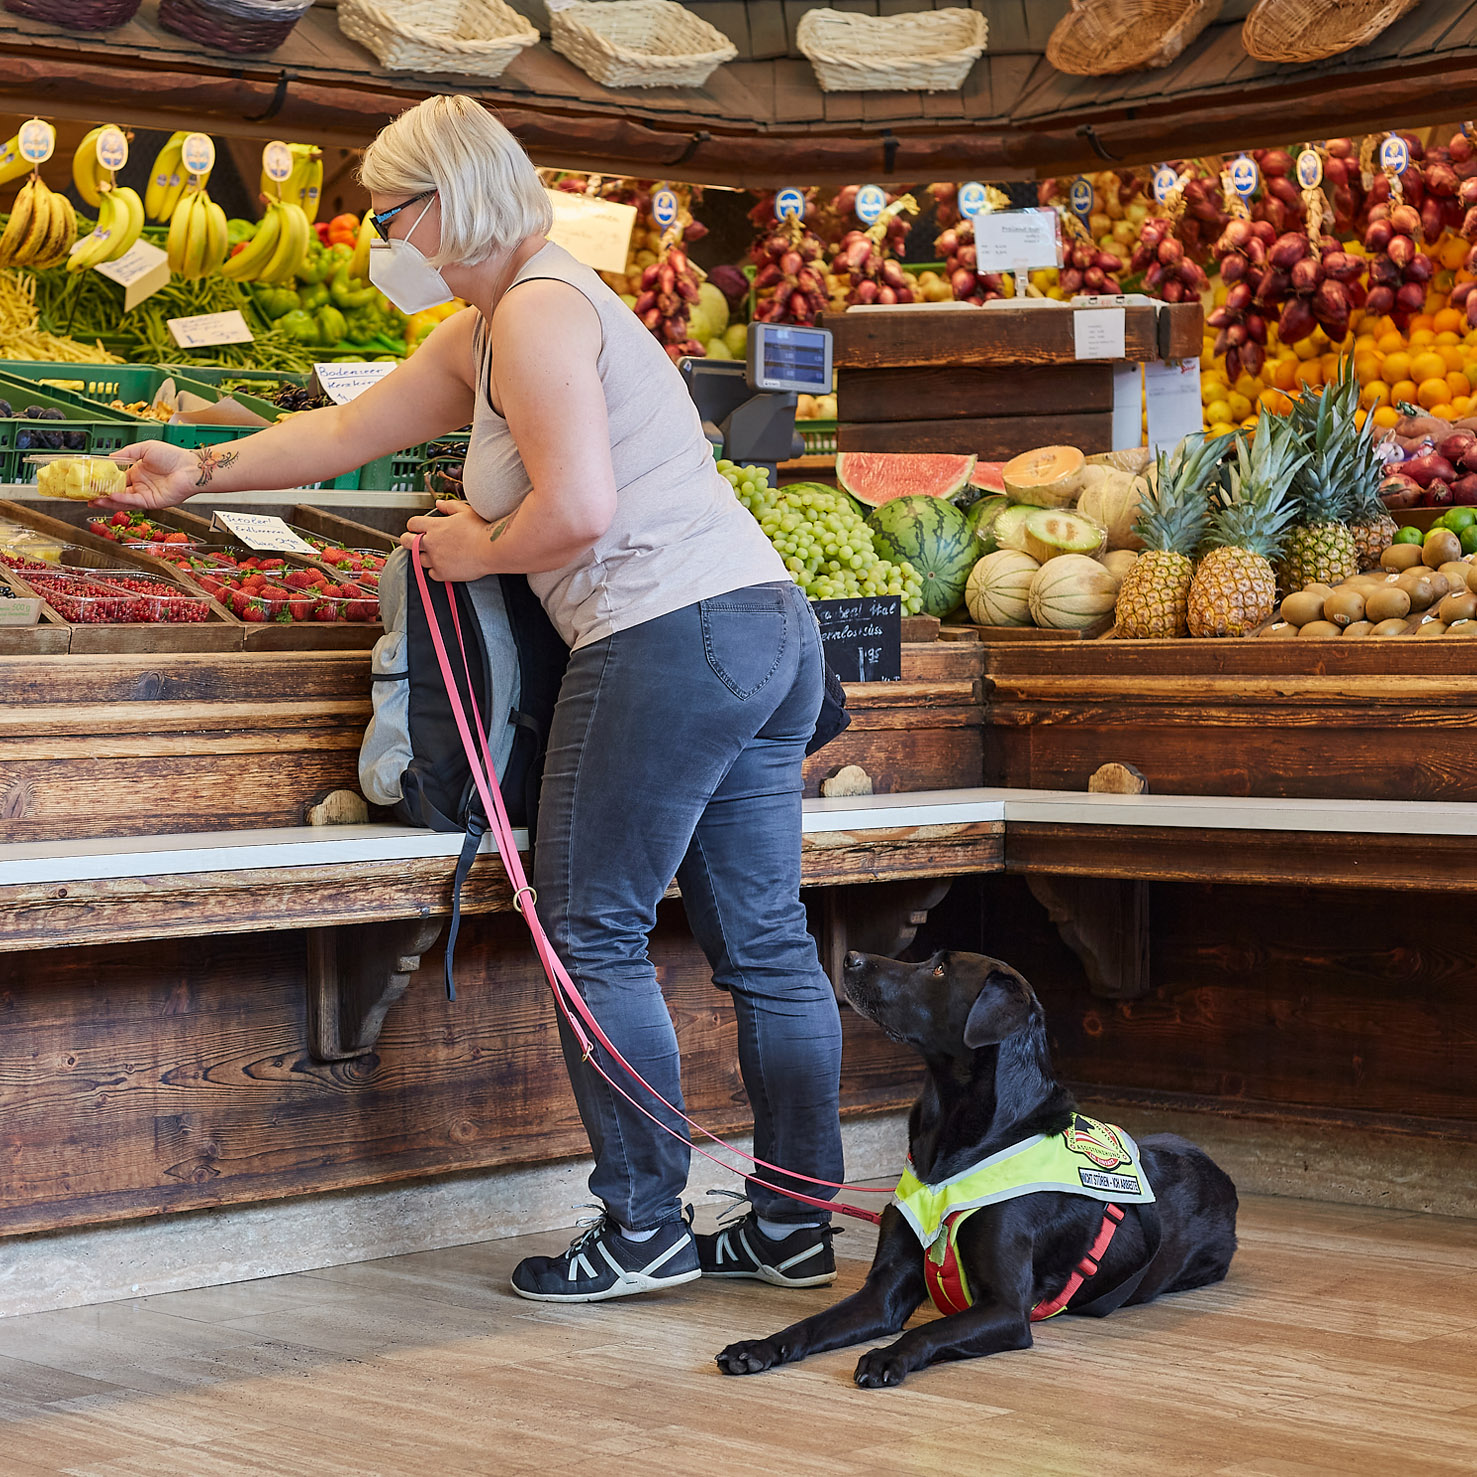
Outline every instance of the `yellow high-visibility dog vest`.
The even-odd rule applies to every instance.
[[[978,1209],[1030,1194],[1049,1191],[1079,1195],[1116,1205],[1155,1201],[1134,1140],[1123,1129],[1077,1114],[1068,1128],[1054,1136],[1038,1135],[1008,1147],[936,1185],[918,1179],[910,1158],[892,1199],[925,1250],[925,1272],[931,1297],[941,1312],[958,1312],[973,1302],[956,1250],[960,1224]],[[1115,1228],[1105,1219],[1104,1231],[1090,1254],[1093,1272]],[[1067,1301],[1058,1297],[1050,1313],[1060,1312]]]

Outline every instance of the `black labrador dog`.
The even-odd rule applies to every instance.
[[[1018,1160],[1027,1181],[1059,1183],[1078,1164],[1083,1191],[1036,1189],[983,1203],[925,1249],[914,1200],[906,1217],[895,1201],[883,1213],[877,1253],[863,1288],[834,1306],[765,1339],[732,1343],[716,1357],[725,1374],[750,1374],[821,1352],[897,1334],[929,1297],[947,1313],[862,1356],[854,1378],[864,1388],[892,1386],[935,1361],[987,1355],[1032,1345],[1032,1320],[1063,1309],[1100,1316],[1115,1308],[1224,1279],[1235,1249],[1236,1190],[1230,1178],[1197,1146],[1175,1135],[1155,1134],[1134,1145],[1129,1137],[1077,1114],[1073,1097],[1053,1076],[1041,1007],[1026,979],[998,959],[944,951],[917,965],[851,952],[845,960],[844,991],[853,1008],[923,1056],[929,1070],[910,1118],[910,1169],[928,1196],[947,1181],[970,1195],[981,1187],[980,1164],[1026,1143],[1055,1160]],[[1142,1203],[1141,1174],[1152,1189],[1153,1203]]]

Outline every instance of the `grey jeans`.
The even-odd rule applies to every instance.
[[[843,1174],[838,1108],[841,1043],[838,1007],[800,904],[801,765],[821,702],[823,671],[818,635],[802,591],[785,583],[753,586],[694,604],[588,645],[572,654],[554,718],[541,796],[535,868],[541,916],[574,982],[617,1049],[671,1104],[682,1106],[677,1038],[647,950],[658,902],[675,876],[691,928],[712,966],[714,983],[731,994],[737,1018],[739,1065],[755,1118],[755,1155],[800,1173],[838,1182]],[[596,1162],[589,1189],[621,1224],[642,1230],[679,1216],[690,1156],[685,1127],[607,1059],[603,1065],[642,1103],[684,1134],[681,1141],[662,1131],[593,1072],[561,1017],[566,1062]],[[754,1208],[773,1220],[812,1220],[827,1214],[749,1182]]]

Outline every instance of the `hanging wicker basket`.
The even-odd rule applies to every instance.
[[[1218,15],[1222,0],[1071,0],[1071,9],[1054,28],[1047,44],[1046,56],[1053,68],[1071,75],[1098,76],[1165,67],[1174,61]]]
[[[162,28],[217,49],[237,54],[259,54],[273,51],[285,41],[301,18],[312,7],[312,0],[159,0],[158,20]]]
[[[495,78],[528,46],[538,43],[539,31],[502,0],[399,0],[389,6],[366,0],[338,0],[338,21],[341,32],[367,47],[387,70],[403,70],[432,74],[449,73]]]
[[[1259,0],[1244,22],[1242,33],[1243,47],[1253,58],[1272,63],[1310,63],[1365,46],[1416,6],[1419,0]]]
[[[912,12],[883,17],[824,9],[810,10],[803,15],[796,29],[796,45],[811,63],[822,91],[958,91],[987,45],[987,20],[979,11],[958,8]]]
[[[596,81],[610,88],[673,86],[701,87],[717,67],[737,57],[737,49],[728,37],[684,7],[669,0],[576,0],[569,4],[549,6],[552,46]]]
[[[69,30],[94,32],[118,27],[133,19],[141,0],[3,0],[3,8],[10,13],[51,23]]]

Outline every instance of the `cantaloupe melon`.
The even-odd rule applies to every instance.
[[[1012,549],[1026,553],[1024,527],[1025,520],[1034,509],[1032,505],[1010,505],[999,512],[995,517],[990,529],[998,549]]]
[[[1026,516],[1022,529],[1025,551],[1040,563],[1069,555],[1094,555],[1104,548],[1107,534],[1100,525],[1078,512],[1066,509],[1035,508]]]
[[[1143,479],[1131,477],[1125,472],[1102,466],[1087,466],[1083,473],[1083,485],[1077,500],[1077,510],[1103,526],[1107,534],[1108,550],[1142,548],[1142,541],[1134,531],[1134,524],[1138,516],[1141,499],[1148,487]]]
[[[1024,453],[1006,462],[1001,472],[1007,494],[1013,502],[1043,507],[1063,507],[1071,504],[1079,491],[1085,459],[1081,450],[1068,446],[1048,446]]]
[[[1131,550],[1119,550],[1109,551],[1101,556],[1101,562],[1115,577],[1121,583],[1138,559],[1138,554]]]
[[[1036,561],[1018,550],[1001,549],[980,559],[971,573],[966,586],[965,601],[972,622],[987,626],[1030,625],[1029,592],[1034,578],[1040,568]]]
[[[1118,580],[1101,562],[1083,555],[1071,554],[1058,557],[1042,565],[1032,580],[1028,595],[1028,606],[1031,617],[1038,626],[1054,629],[1086,629],[1111,617],[1116,603]]]
[[[1127,472],[1133,476],[1143,475],[1155,459],[1147,446],[1116,451],[1090,455],[1086,459],[1088,465],[1099,465]]]

